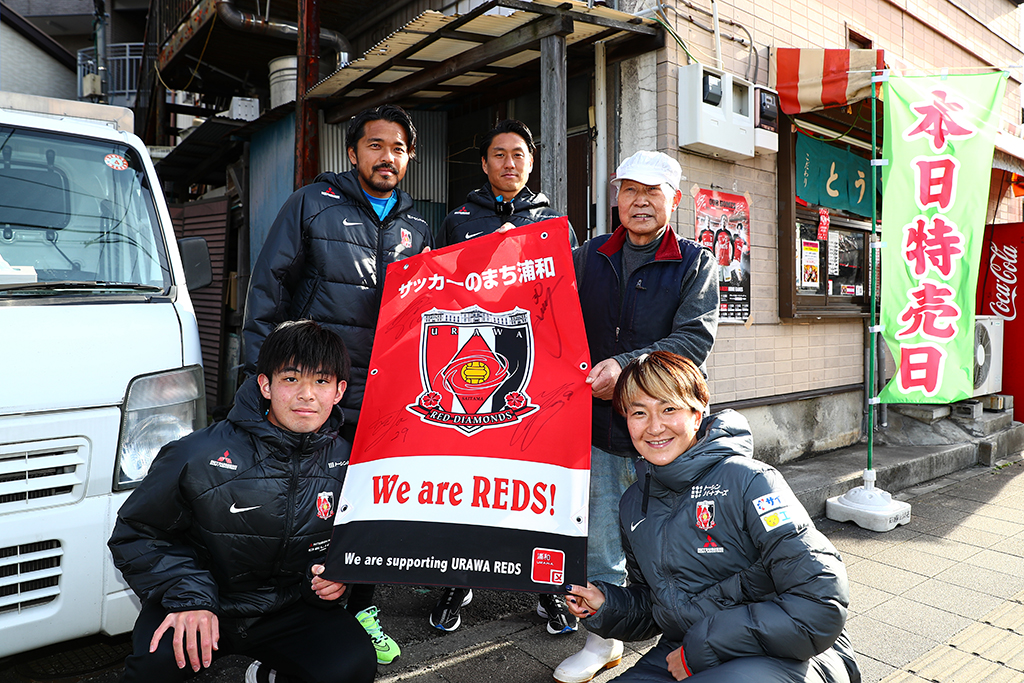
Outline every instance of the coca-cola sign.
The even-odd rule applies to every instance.
[[[1017,265],[1018,255],[1017,248],[1009,244],[999,245],[992,241],[991,246],[991,253],[989,263],[989,272],[995,278],[994,299],[988,302],[988,307],[992,313],[1008,321],[1014,320],[1017,314],[1015,304],[1018,277],[1017,272]]]

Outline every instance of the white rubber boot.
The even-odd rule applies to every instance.
[[[560,683],[584,683],[591,680],[597,673],[604,669],[616,666],[621,662],[623,651],[623,641],[602,638],[592,633],[588,633],[586,644],[581,651],[565,659],[555,670],[553,675],[554,679]]]

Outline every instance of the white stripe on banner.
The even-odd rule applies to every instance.
[[[349,465],[334,524],[362,521],[412,521],[469,524],[554,533],[569,536],[586,536],[588,526],[589,470],[578,470],[541,463],[480,457],[450,456],[414,456]]]

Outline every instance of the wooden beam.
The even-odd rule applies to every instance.
[[[298,189],[313,181],[319,171],[319,150],[318,103],[306,97],[305,93],[315,85],[319,77],[320,33],[320,18],[318,0],[298,0],[298,33],[296,95],[295,163],[294,189]]]
[[[572,20],[627,32],[651,35],[658,33],[660,29],[643,23],[642,19],[638,17],[623,21],[613,19],[594,14],[572,11],[573,6],[569,2],[559,6],[546,6],[523,0],[498,0],[496,4],[507,8],[527,12],[551,15],[568,15]]]
[[[552,209],[564,216],[568,208],[567,180],[568,174],[566,149],[567,117],[566,89],[567,83],[566,41],[564,35],[555,35],[543,38],[541,44],[541,189],[549,197]]]
[[[568,17],[560,15],[545,18],[532,22],[493,40],[439,63],[435,66],[410,75],[388,86],[380,88],[364,96],[331,108],[325,112],[325,120],[330,123],[338,123],[365,109],[396,101],[441,82],[519,52],[528,46],[551,36],[571,34],[573,30],[573,23]],[[563,37],[563,58],[564,62],[564,41]]]

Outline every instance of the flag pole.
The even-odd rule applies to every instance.
[[[894,500],[888,492],[875,488],[876,474],[873,464],[873,439],[875,410],[880,401],[875,395],[876,339],[881,330],[876,318],[877,289],[876,274],[877,252],[882,243],[876,239],[877,231],[877,196],[878,168],[887,162],[878,158],[877,143],[877,88],[889,78],[885,69],[872,70],[871,105],[871,235],[869,247],[869,260],[868,283],[870,294],[868,326],[868,380],[865,390],[868,394],[866,401],[868,405],[866,426],[867,432],[867,465],[863,473],[863,484],[826,501],[826,517],[838,521],[852,521],[863,528],[880,532],[890,531],[898,525],[909,523],[911,516],[911,505],[905,502]]]

